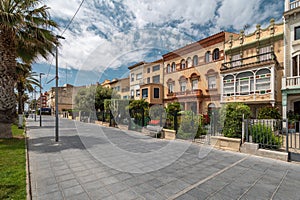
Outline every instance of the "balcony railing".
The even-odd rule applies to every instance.
[[[293,76],[295,77],[291,77],[283,78],[283,80],[282,84],[283,88],[292,88],[299,87],[300,89],[300,76]]]
[[[175,97],[190,96],[201,96],[202,94],[202,90],[198,89],[194,89],[196,90],[189,90],[177,92],[169,93],[166,95],[169,97]]]
[[[221,69],[221,71],[247,66],[252,65],[273,61],[277,63],[278,65],[278,62],[275,54],[273,53],[275,52],[268,52],[266,53],[262,53],[257,55],[244,58],[228,62],[223,63]]]
[[[300,0],[295,0],[297,1],[290,2],[290,9],[294,9],[300,6]]]

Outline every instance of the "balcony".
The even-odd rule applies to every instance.
[[[244,58],[228,62],[223,63],[221,69],[219,70],[224,71],[232,69],[236,69],[249,66],[249,67],[262,65],[264,64],[268,64],[271,62],[275,62],[277,65],[278,63],[275,53],[274,55],[274,52],[268,52],[266,53],[262,53],[257,55]]]
[[[287,88],[288,89],[296,89],[300,88],[300,76],[296,76],[292,77],[283,77],[282,82],[282,87],[283,89]]]
[[[295,0],[297,1],[290,2],[289,6],[290,10],[294,9],[300,6],[300,0]]]
[[[177,92],[169,93],[166,95],[169,97],[180,97],[178,98],[183,97],[191,97],[195,96],[199,97],[202,96],[202,90],[198,89],[194,89],[196,90],[189,90]]]

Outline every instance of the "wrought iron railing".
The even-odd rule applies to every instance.
[[[265,62],[274,61],[277,63],[278,63],[276,56],[274,53],[275,52],[266,52],[268,53],[263,53],[255,55],[256,56],[251,56],[244,58],[228,62],[223,63],[221,68],[221,72],[222,71],[235,68],[251,65],[257,64]],[[256,61],[253,61],[254,60]]]

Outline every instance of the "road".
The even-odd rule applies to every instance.
[[[123,199],[179,199],[186,199],[190,200],[197,199],[300,199],[300,165],[240,153],[217,150],[208,146],[193,144],[187,141],[170,141],[152,138],[132,131],[124,131],[114,128],[108,128],[93,124],[84,123],[60,118],[60,133],[59,142],[54,142],[54,118],[50,116],[43,116],[43,126],[39,128],[39,122],[29,118],[27,121],[28,147],[31,178],[32,199],[36,200],[81,199]]]

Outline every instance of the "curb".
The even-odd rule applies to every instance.
[[[32,192],[31,185],[30,168],[29,159],[28,144],[27,129],[26,125],[24,129],[25,137],[25,147],[26,163],[26,188],[27,198],[25,199],[29,200],[32,200]]]

